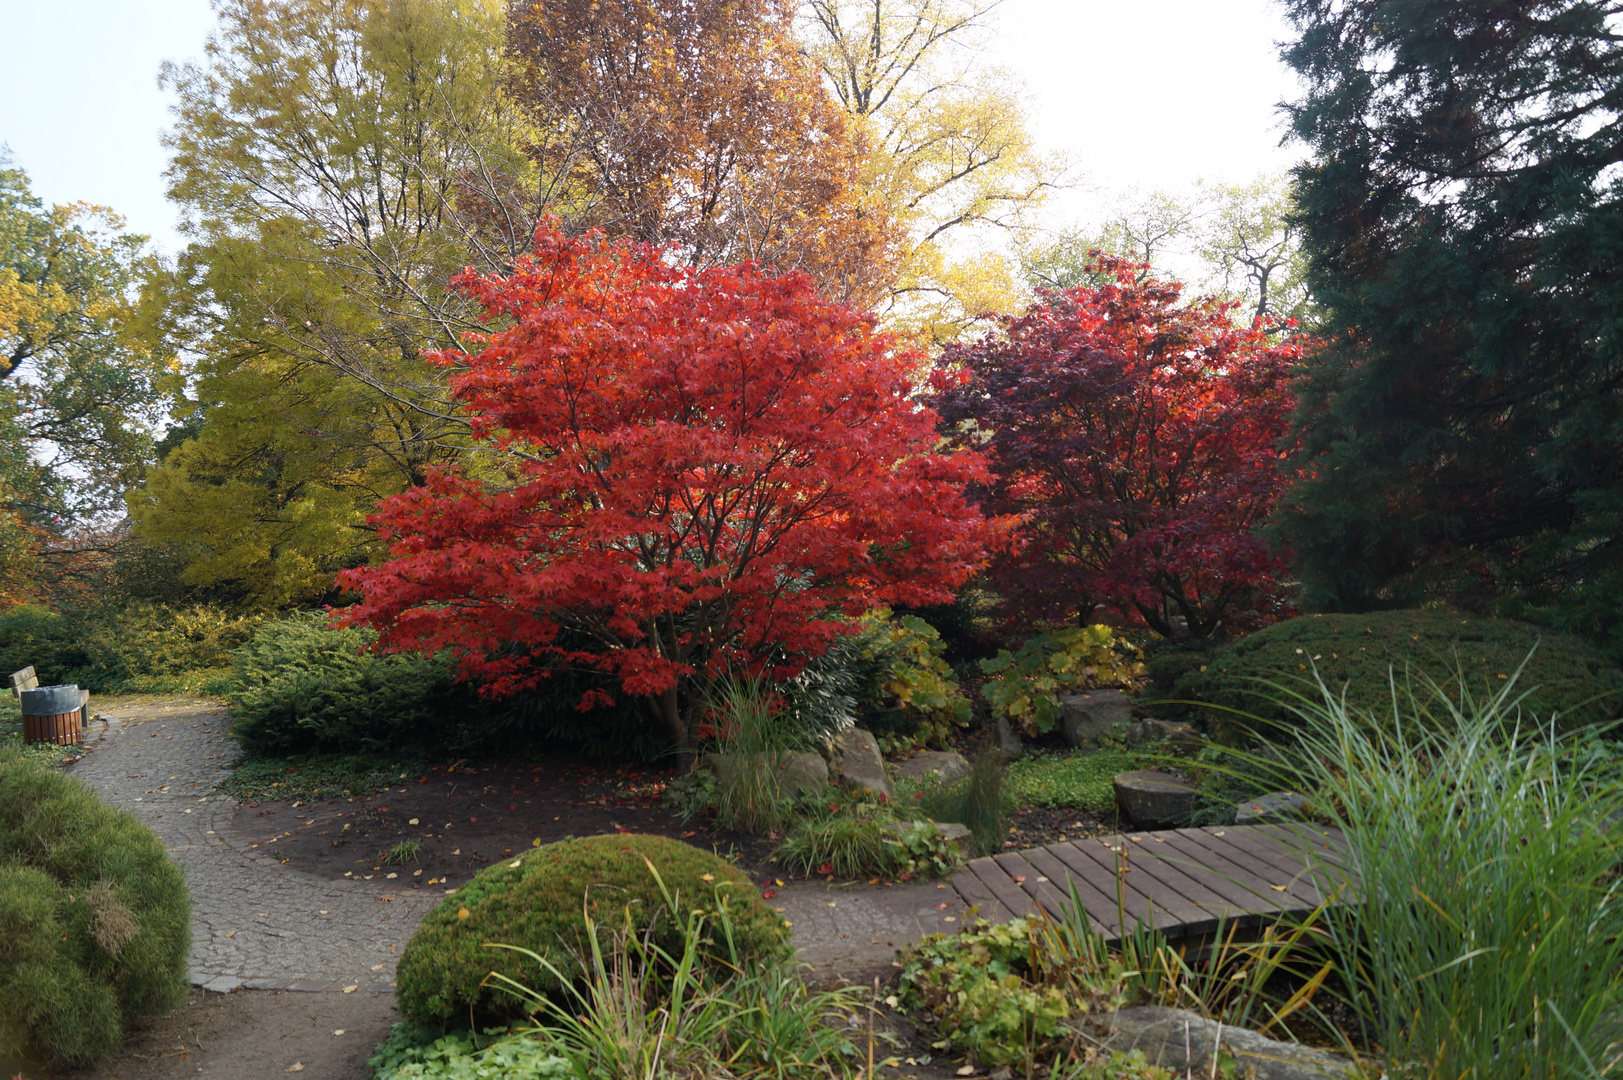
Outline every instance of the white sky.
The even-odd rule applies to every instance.
[[[1295,95],[1293,76],[1278,60],[1275,44],[1289,33],[1272,0],[1004,0],[991,56],[1026,82],[1033,131],[1041,148],[1065,151],[1084,174],[1085,185],[1054,200],[1047,216],[1057,228],[1085,219],[1105,192],[1131,184],[1179,190],[1198,179],[1240,181],[1285,168],[1301,155],[1297,149],[1281,150],[1277,102]],[[155,85],[160,62],[198,57],[214,19],[206,0],[0,0],[0,56],[4,57],[5,90],[0,93],[0,136],[47,203],[83,200],[111,206],[168,252],[178,248],[174,212],[163,199],[161,131],[168,123],[167,98]]]

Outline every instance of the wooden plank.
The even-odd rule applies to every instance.
[[[1162,838],[1162,846],[1170,850],[1169,860],[1186,868],[1186,872],[1198,876],[1206,887],[1231,902],[1243,915],[1232,921],[1247,923],[1256,921],[1265,912],[1259,911],[1259,901],[1268,913],[1277,908],[1277,899],[1271,894],[1262,898],[1256,891],[1255,871],[1215,855],[1203,846],[1176,832],[1161,832],[1153,834]]]
[[[968,862],[967,871],[973,873],[990,891],[995,898],[1011,913],[1010,917],[1025,917],[1034,913],[1035,909],[1030,898],[1009,879],[1006,873],[989,857],[981,857]]]
[[[1282,866],[1286,858],[1299,869],[1296,875],[1300,880],[1313,885],[1316,895],[1323,899],[1334,896],[1349,879],[1343,864],[1341,853],[1328,846],[1329,837],[1320,830],[1295,829],[1279,826],[1250,826],[1241,838],[1246,844],[1279,852]]]
[[[1257,855],[1244,846],[1228,842],[1226,829],[1180,829],[1179,833],[1211,855],[1235,865],[1241,872],[1235,875],[1237,882],[1254,891],[1260,903],[1256,913],[1272,914],[1287,910],[1310,909],[1318,905],[1317,891],[1311,885],[1293,882],[1292,874],[1268,859]]]
[[[1066,897],[1049,881],[1039,880],[1047,876],[1030,863],[1025,852],[1007,852],[992,856],[993,861],[1008,874],[1011,880],[1033,899],[1034,910],[1038,907],[1058,915],[1066,904]]]
[[[1112,891],[1107,892],[1100,880],[1106,875],[1094,862],[1079,860],[1072,849],[1075,842],[1067,841],[1047,845],[1042,849],[1044,861],[1053,868],[1048,874],[1052,879],[1057,872],[1066,882],[1074,883],[1077,893],[1090,920],[1111,940],[1116,940],[1117,907],[1112,875],[1110,885]]]
[[[1042,899],[1043,908],[1055,919],[1061,918],[1064,911],[1071,906],[1070,892],[1066,884],[1075,882],[1078,901],[1081,905],[1083,916],[1092,930],[1108,939],[1111,935],[1110,929],[1090,913],[1086,899],[1092,891],[1091,886],[1079,881],[1064,864],[1045,848],[1037,848],[1019,852],[1039,875],[1048,878],[1052,901],[1046,893]]]
[[[1253,827],[1232,827],[1225,830],[1225,841],[1237,848],[1243,849],[1272,866],[1275,874],[1284,876],[1270,881],[1269,885],[1285,884],[1290,893],[1307,901],[1311,907],[1317,907],[1333,891],[1333,886],[1321,891],[1320,878],[1327,870],[1326,864],[1318,864],[1318,868],[1303,860],[1304,853],[1287,847],[1276,838],[1259,832]]]
[[[1101,885],[1107,904],[1099,919],[1107,925],[1115,926],[1118,920],[1118,902],[1115,893],[1118,867],[1117,856],[1099,837],[1080,841],[1051,845],[1056,857],[1082,875],[1110,885],[1108,893]],[[1181,925],[1185,914],[1198,918],[1200,913],[1177,911],[1176,903],[1169,897],[1160,900],[1151,898],[1129,872],[1122,880],[1121,907],[1130,922],[1162,928]],[[1124,934],[1131,929],[1131,925],[1119,928],[1119,933]],[[1170,910],[1167,903],[1175,905]]]
[[[1130,836],[1132,865],[1158,880],[1194,906],[1208,914],[1205,920],[1185,924],[1184,933],[1199,934],[1216,930],[1220,922],[1231,922],[1247,913],[1247,904],[1238,902],[1210,886],[1200,868],[1188,864],[1188,860],[1175,858],[1175,853],[1168,851],[1166,843],[1153,841],[1152,834],[1140,834],[1135,844]]]
[[[1015,917],[997,899],[990,889],[974,873],[963,871],[953,875],[949,881],[953,890],[966,905],[979,908],[974,918],[984,918],[993,923],[1003,923]]]
[[[1121,834],[1110,839],[1124,847],[1129,871],[1126,882],[1146,895],[1159,909],[1166,911],[1173,921],[1165,924],[1158,920],[1155,927],[1168,937],[1182,936],[1191,933],[1199,933],[1216,926],[1216,916],[1197,899],[1187,896],[1176,879],[1170,880],[1133,860],[1138,850],[1129,837],[1136,834]]]
[[[20,699],[20,694],[22,690],[39,688],[39,682],[34,667],[30,665],[11,674],[10,683],[14,696]]]

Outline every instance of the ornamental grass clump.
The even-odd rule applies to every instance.
[[[190,903],[181,872],[166,856],[159,838],[129,814],[106,805],[84,784],[27,760],[0,763],[0,1001],[0,1058],[28,1052],[55,1066],[84,1066],[104,1061],[120,1048],[126,1033],[135,1023],[169,1012],[185,999]]]
[[[1301,730],[1295,752],[1281,759],[1279,779],[1305,793],[1346,837],[1351,901],[1323,913],[1345,1003],[1356,1018],[1356,1038],[1381,1057],[1392,1078],[1589,1077],[1612,1075],[1618,1066],[1617,1019],[1623,1000],[1617,973],[1623,969],[1623,904],[1616,872],[1623,842],[1614,823],[1623,808],[1614,755],[1596,754],[1582,738],[1561,735],[1555,719],[1525,714],[1514,671],[1497,691],[1483,694],[1476,679],[1463,674],[1450,685],[1390,676],[1385,704],[1361,709],[1322,688],[1320,702],[1296,701]]]
[[[643,940],[669,952],[680,951],[685,922],[692,910],[730,910],[731,942],[708,942],[702,953],[705,964],[728,967],[734,953],[746,963],[759,964],[785,959],[790,953],[786,926],[744,874],[717,856],[665,837],[614,834],[567,840],[535,849],[487,868],[429,913],[403,952],[397,974],[399,1008],[409,1019],[428,1024],[509,1022],[526,1016],[525,1003],[493,986],[493,974],[515,980],[543,994],[564,994],[573,981],[585,977],[594,946],[589,925],[618,925],[618,912],[629,909]],[[514,952],[486,949],[487,942],[526,948],[547,959],[544,968]]]

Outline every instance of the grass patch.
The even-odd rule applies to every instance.
[[[381,859],[385,865],[402,865],[419,860],[422,852],[422,846],[419,840],[409,839],[398,843]]]
[[[1015,802],[1020,805],[1104,812],[1110,810],[1115,802],[1112,780],[1116,774],[1153,767],[1160,759],[1156,754],[1131,751],[1102,751],[1094,753],[1077,753],[1034,756],[1014,762],[1007,768],[1006,785]]]
[[[420,775],[426,765],[419,759],[362,755],[316,754],[282,758],[253,758],[243,761],[219,789],[240,801],[289,800],[314,801],[348,796],[367,797],[394,783]]]
[[[78,745],[61,746],[49,743],[26,744],[23,739],[22,715],[18,701],[13,697],[0,698],[0,761],[11,762],[25,761],[48,767],[56,767],[66,760],[76,758],[84,751]]]

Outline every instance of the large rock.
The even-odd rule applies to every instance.
[[[820,754],[808,752],[781,754],[773,761],[782,790],[788,795],[814,795],[822,793],[829,785],[828,765]],[[737,767],[737,760],[733,754],[710,754],[705,756],[704,764],[714,772],[719,780],[725,782],[731,778]],[[762,755],[751,755],[749,759],[753,764],[762,760]]]
[[[1306,796],[1293,792],[1275,792],[1236,804],[1235,811],[1235,824],[1240,825],[1249,825],[1298,820],[1307,816],[1306,811],[1311,802]]]
[[[1124,724],[1131,720],[1132,700],[1119,690],[1095,690],[1060,698],[1063,731],[1070,745],[1075,746],[1096,739],[1117,724]]]
[[[837,734],[831,743],[834,777],[840,785],[851,790],[872,792],[888,799],[894,798],[894,790],[886,773],[883,759],[876,740],[870,732],[852,726]]]
[[[922,751],[896,766],[895,770],[898,777],[921,781],[933,777],[943,786],[949,786],[970,775],[972,768],[967,759],[959,753],[950,751]]]
[[[1142,770],[1118,775],[1112,780],[1117,804],[1136,827],[1144,829],[1173,828],[1187,824],[1198,800],[1198,791],[1193,781],[1156,770]]]
[[[1237,1076],[1250,1076],[1262,1080],[1340,1080],[1354,1075],[1351,1063],[1344,1057],[1290,1043],[1279,1042],[1252,1031],[1225,1026],[1187,1011],[1159,1006],[1141,1006],[1121,1010],[1089,1024],[1088,1037],[1102,1040],[1111,1051],[1141,1050],[1150,1063],[1168,1070],[1177,1076],[1216,1074],[1212,1058],[1220,1047],[1234,1058]]]

